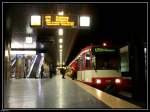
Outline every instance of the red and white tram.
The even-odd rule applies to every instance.
[[[116,87],[114,88],[118,91],[123,89],[128,81],[126,81],[122,78],[120,70],[120,59],[119,50],[117,49],[107,48],[103,48],[99,46],[95,46],[91,45],[92,46],[88,46],[81,50],[81,51],[76,57],[69,65],[70,67],[77,68],[77,80],[81,81],[90,85],[101,89],[105,89],[109,87]]]

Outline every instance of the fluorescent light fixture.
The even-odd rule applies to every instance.
[[[61,37],[59,40],[59,43],[63,43],[63,39]]]
[[[60,49],[60,52],[62,52],[62,49]]]
[[[59,48],[62,48],[64,46],[60,45],[59,44]]]
[[[88,16],[80,16],[80,26],[86,26],[86,27],[90,26],[90,17]]]
[[[36,48],[36,42],[31,43],[33,44],[25,43],[24,44],[23,48]]]
[[[27,34],[31,34],[33,31],[31,27],[29,26],[27,26],[26,29]]]
[[[8,50],[5,50],[5,56],[8,57]]]
[[[41,24],[41,16],[37,15],[33,15],[32,17],[31,15],[31,26],[40,26]]]
[[[31,44],[24,42],[20,41],[16,42],[18,41],[15,41],[11,42],[11,48],[36,48],[36,42],[32,42],[32,44]],[[26,40],[25,39],[25,41],[26,41]]]
[[[20,42],[14,41],[12,42],[11,43],[11,48],[23,48],[24,47],[22,43]]]
[[[10,54],[32,54],[32,55],[37,53],[35,52],[37,51],[10,51]]]
[[[147,52],[147,48],[144,48],[144,53],[146,53]]]
[[[44,56],[44,53],[41,53],[41,56]]]
[[[31,44],[32,42],[32,37],[26,37],[26,43],[27,43]]]
[[[63,34],[63,29],[61,28],[59,30],[58,28],[58,33],[61,37]]]
[[[58,12],[58,15],[64,15],[64,13],[65,12],[62,11]]]

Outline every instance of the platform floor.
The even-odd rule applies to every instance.
[[[105,104],[89,93],[73,81],[68,79],[62,79],[60,75],[56,75],[51,79],[47,78],[43,79],[11,79],[7,85],[6,85],[4,93],[4,109],[15,108],[61,108],[102,108],[106,109],[111,108]]]

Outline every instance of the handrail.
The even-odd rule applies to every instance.
[[[43,63],[44,59],[43,55],[40,60],[39,67],[38,65],[38,70],[36,76],[36,77],[40,77],[41,67]]]
[[[37,57],[37,55],[36,55],[31,66],[29,71],[26,77],[27,78],[29,78],[34,65]]]

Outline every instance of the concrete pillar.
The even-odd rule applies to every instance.
[[[147,87],[145,75],[145,65],[144,60],[145,62],[144,53],[144,43],[137,35],[136,39],[132,37],[131,38],[129,44],[129,73],[131,74],[133,83],[132,94],[133,99],[134,99],[146,102],[147,98],[146,95],[147,97]]]
[[[11,72],[10,61],[10,41],[9,40],[5,40],[4,45],[5,43],[4,55],[3,53],[4,57],[3,60],[4,58],[3,68],[4,66],[4,72],[3,77],[4,81],[8,82],[6,81],[9,79],[10,79]]]

